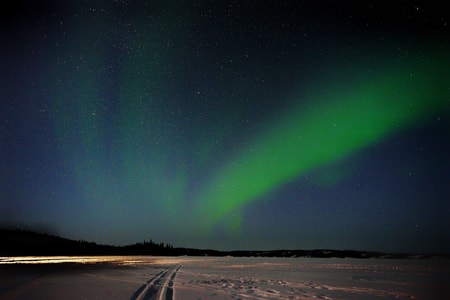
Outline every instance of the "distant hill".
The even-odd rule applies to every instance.
[[[81,240],[72,240],[52,235],[25,230],[20,230],[0,229],[0,256],[49,255],[55,256],[58,255],[66,256],[71,255],[172,255],[170,251],[173,247],[162,243],[158,244],[151,241],[125,246],[100,245],[93,242],[89,242]]]
[[[64,238],[57,236],[25,230],[0,229],[0,256],[61,256],[84,255],[147,255],[170,256],[180,256],[184,255],[193,256],[224,256],[247,257],[303,257],[326,258],[336,257],[339,258],[394,258],[398,259],[421,258],[450,258],[450,256],[423,255],[405,254],[391,254],[379,252],[360,251],[350,250],[330,250],[326,249],[304,250],[279,250],[261,251],[257,250],[251,251],[223,251],[204,249],[182,248],[174,248],[172,245],[150,241],[123,246],[100,245],[93,242],[89,242],[81,240],[77,241]]]
[[[115,247],[98,245],[92,242],[80,241],[76,241],[56,236],[24,230],[18,230],[0,229],[0,238],[1,244],[0,251],[0,255],[7,256],[18,255],[16,256],[29,255],[91,255],[109,252]]]

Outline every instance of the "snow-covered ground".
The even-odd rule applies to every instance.
[[[0,257],[0,299],[189,299],[450,299],[450,260],[409,260],[363,259],[272,258],[194,257],[156,257],[136,256],[134,257],[46,257],[8,258]]]

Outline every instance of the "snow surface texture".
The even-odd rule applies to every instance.
[[[438,261],[428,260],[339,259],[291,258],[238,258],[226,257],[222,258],[202,257],[140,257],[101,257],[45,258],[39,257],[17,258],[0,258],[0,299],[188,299],[450,299],[450,291],[447,283],[450,282],[450,262],[445,260]]]

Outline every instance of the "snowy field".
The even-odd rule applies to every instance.
[[[444,260],[330,259],[296,258],[166,257],[127,256],[123,257],[32,257],[21,258],[0,257],[0,299],[188,299],[450,299],[450,261]]]

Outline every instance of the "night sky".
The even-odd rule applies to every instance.
[[[450,253],[450,41],[448,11],[443,4],[418,1],[167,1],[2,1],[0,5],[0,226],[41,230],[69,238],[119,245],[152,240],[177,246],[222,249],[312,249],[317,248]]]

